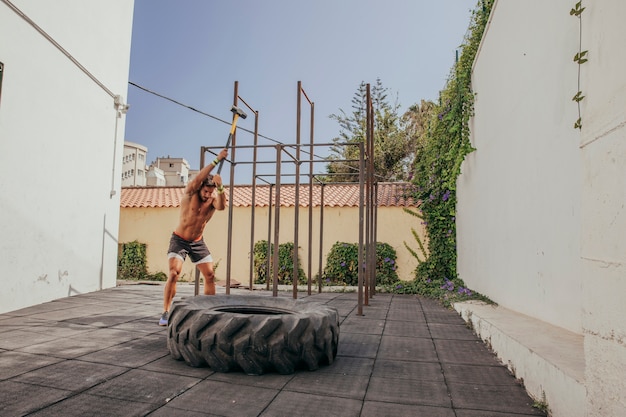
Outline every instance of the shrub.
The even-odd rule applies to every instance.
[[[324,279],[326,285],[341,285],[341,284],[353,286],[358,285],[358,244],[342,242],[337,242],[332,247],[326,259],[326,266],[324,269]],[[397,256],[395,249],[387,243],[378,242],[376,245],[376,277],[377,285],[381,285],[390,284],[398,281],[397,268],[396,260]]]
[[[135,241],[123,244],[118,259],[118,279],[127,280],[139,280],[144,279],[148,276],[146,262],[146,244]]]
[[[268,251],[268,241],[262,240],[255,243],[253,251],[255,284],[265,284],[267,280],[272,278],[272,271],[273,266],[272,261],[274,245],[271,245],[269,272],[267,259]],[[279,245],[278,254],[278,285],[288,285],[292,284],[294,246],[293,242],[287,242]],[[301,267],[301,262],[298,254],[298,283],[303,284],[307,282],[306,274]]]

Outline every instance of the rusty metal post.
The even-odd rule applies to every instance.
[[[279,252],[279,236],[280,214],[280,207],[281,203],[280,199],[281,177],[281,169],[282,143],[275,146],[277,151],[276,160],[276,198],[275,209],[274,232],[274,247],[272,259],[273,261],[273,272],[273,295],[275,298],[278,294],[278,282]]]
[[[323,255],[323,237],[324,203],[325,205],[324,196],[324,190],[325,184],[323,183],[321,184],[320,195],[320,232],[319,240],[320,238],[319,247],[319,254],[318,277],[318,292],[321,293],[322,289]]]
[[[368,239],[367,248],[368,252],[367,256],[368,274],[367,284],[370,288],[369,291],[369,298],[374,296],[376,284],[376,275],[377,253],[376,249],[374,211],[378,201],[374,198],[373,190],[375,181],[374,174],[374,112],[370,94],[368,101],[368,126],[367,128],[369,133],[367,146],[368,146],[367,176],[367,231]]]
[[[312,232],[313,226],[313,177],[314,165],[313,161],[314,153],[314,103],[311,103],[310,128],[310,151],[309,174],[309,186],[308,221],[309,219],[308,228],[308,262],[307,285],[307,294],[311,296],[312,282],[312,256],[313,236]],[[321,280],[321,274],[318,279]]]
[[[299,241],[299,196],[300,174],[300,141],[301,119],[301,100],[302,90],[301,81],[298,81],[297,86],[297,98],[296,143],[295,183],[294,190],[294,251],[292,257],[293,261],[292,280],[292,298],[297,299],[298,294],[299,272],[299,259],[298,255]]]
[[[267,245],[267,249],[266,260],[267,264],[266,269],[266,290],[270,290],[271,260],[272,258],[271,249],[272,242],[271,238],[272,220],[271,216],[272,216],[273,189],[274,185],[270,183],[268,193],[268,224]]]
[[[227,263],[226,286],[226,295],[230,294],[231,280],[232,241],[233,213],[233,197],[234,191],[235,163],[236,139],[236,128],[232,135],[231,147],[232,151],[229,156],[231,160],[230,169],[229,199],[230,201],[228,205],[228,225],[227,248]],[[234,81],[234,94],[233,105],[237,107],[238,101],[238,81]]]
[[[359,145],[359,153],[360,157],[359,162],[359,186],[360,190],[359,201],[359,235],[358,258],[358,304],[357,315],[362,316],[363,314],[363,288],[364,276],[363,263],[364,259],[363,252],[363,241],[364,235],[363,231],[364,223],[364,170],[365,166],[364,161],[364,145],[362,141]]]
[[[373,158],[373,154],[370,145],[372,134],[370,122],[372,114],[371,110],[372,108],[370,83],[366,84],[366,158],[365,199],[366,222],[365,241],[366,241],[365,246],[366,253],[365,260],[365,278],[364,282],[365,288],[365,297],[364,304],[369,306],[369,292],[371,275],[370,248],[371,250],[370,219],[370,195],[369,191],[370,187],[370,179],[369,170],[370,162]]]
[[[259,112],[255,111],[254,143],[253,152],[252,179],[252,191],[251,214],[251,224],[250,239],[249,252],[250,256],[249,273],[249,290],[252,291],[254,282],[254,240],[256,197],[256,176],[257,158],[258,136],[258,126]]]
[[[200,272],[197,266],[195,268],[194,293],[194,295],[198,295],[199,293],[199,278]],[[201,146],[200,157],[200,170],[204,167],[205,163],[205,156],[206,148],[203,146]]]

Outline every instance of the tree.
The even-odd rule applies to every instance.
[[[407,157],[411,160],[410,165],[410,171],[411,173],[417,162],[417,156],[426,145],[428,134],[429,125],[437,110],[436,104],[431,101],[427,101],[422,99],[420,104],[415,104],[408,109],[402,117],[401,122],[410,143],[410,151]]]
[[[374,168],[376,179],[380,181],[404,181],[409,178],[410,166],[413,160],[412,138],[405,133],[398,111],[400,106],[397,102],[392,105],[387,101],[387,88],[383,87],[381,80],[377,79],[370,91],[374,116]],[[338,121],[341,129],[339,137],[333,139],[334,144],[331,149],[330,162],[326,168],[329,175],[324,179],[328,181],[341,182],[358,182],[359,164],[359,143],[365,143],[366,138],[367,86],[362,81],[352,100],[352,112],[349,116],[341,109],[339,115],[333,114],[329,117]]]

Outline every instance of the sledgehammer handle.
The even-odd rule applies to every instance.
[[[237,121],[239,117],[239,116],[236,112],[233,117],[233,120],[230,131],[225,148],[229,147],[235,130]],[[217,172],[218,175],[219,173],[220,175],[224,160],[220,160]]]

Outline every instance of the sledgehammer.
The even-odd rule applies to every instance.
[[[233,112],[233,118],[231,128],[225,148],[228,148],[231,142],[232,137],[235,132],[237,122],[239,117],[246,120],[247,115],[244,111],[237,107],[233,105],[230,112]],[[221,160],[216,174],[220,174],[223,164],[223,160]]]

